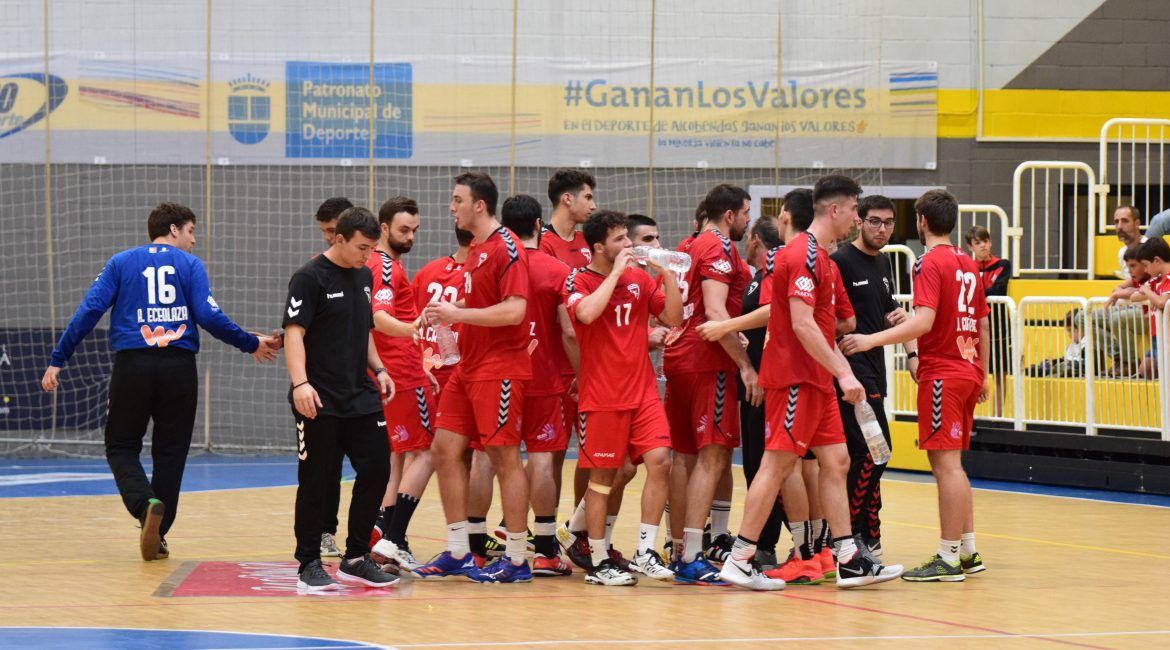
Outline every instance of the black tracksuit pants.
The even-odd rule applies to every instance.
[[[880,540],[880,512],[881,506],[880,479],[886,466],[874,464],[863,436],[852,405],[839,399],[838,403],[841,413],[850,460],[850,466],[847,478],[847,492],[849,496],[852,532],[870,541]],[[875,413],[887,443],[892,446],[890,430],[884,409],[884,399],[868,394],[867,401]]]
[[[760,467],[764,452],[765,417],[764,404],[755,407],[746,402],[740,401],[740,417],[744,475],[749,487]],[[777,500],[761,532],[757,545],[759,549],[774,552],[779,539],[786,516],[781,502]]]

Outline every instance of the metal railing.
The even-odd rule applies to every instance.
[[[1167,142],[1170,135],[1170,119],[1114,118],[1108,120],[1102,125],[1099,138],[1098,176],[1100,184],[1098,194],[1098,233],[1106,233],[1112,228],[1107,202],[1111,191],[1117,196],[1118,203],[1142,204],[1149,218],[1170,207],[1166,200],[1165,185],[1167,178]]]
[[[917,255],[910,247],[900,244],[889,244],[880,249],[890,257],[893,283],[892,294],[911,294],[913,286],[913,267],[917,260]],[[908,278],[904,287],[903,277]]]
[[[967,230],[972,226],[979,225],[987,228],[997,246],[995,250],[999,256],[1008,257],[1012,252],[1011,243],[1013,239],[1021,236],[1022,232],[1012,226],[1009,216],[1001,207],[991,204],[960,204],[957,224],[955,229],[960,247],[964,243]],[[1013,273],[1018,273],[1018,268]]]
[[[1094,170],[1087,163],[1071,161],[1026,161],[1017,166],[1013,176],[1012,247],[1009,257],[1016,265],[1016,275],[1057,274],[1061,273],[1080,274],[1092,279],[1097,215],[1097,203],[1095,195],[1099,190]],[[1080,224],[1082,206],[1086,212],[1084,225]],[[1071,193],[1066,197],[1066,184],[1071,185]],[[1088,200],[1081,197],[1083,184]]]

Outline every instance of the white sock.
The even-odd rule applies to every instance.
[[[969,557],[976,554],[975,535],[972,531],[968,533],[962,533],[960,541],[960,552],[962,557]]]
[[[825,520],[821,519],[810,521],[811,527],[811,539],[814,545],[819,538],[820,540],[826,526]]]
[[[555,535],[556,528],[555,517],[553,522],[534,522],[533,531],[535,536],[551,536]]]
[[[700,529],[688,528],[684,528],[684,540],[682,560],[685,564],[694,561],[698,555],[702,552],[702,535],[703,531]]]
[[[592,564],[596,567],[609,558],[608,547],[604,539],[594,539],[590,538],[589,541]]]
[[[571,532],[578,532],[586,530],[587,527],[585,511],[585,499],[582,499],[580,503],[577,506],[569,522],[568,527]]]
[[[804,521],[794,522],[790,521],[789,526],[796,558],[800,560],[807,560],[811,558],[806,556],[810,546],[808,543],[811,533],[810,526],[810,522]]]
[[[470,552],[468,522],[465,520],[452,523],[447,526],[448,538],[447,549],[453,558],[460,559],[466,557]]]
[[[658,525],[642,523],[641,522],[637,547],[637,553],[641,553],[653,550],[655,545],[659,527]]]
[[[731,558],[740,562],[750,562],[755,556],[757,545],[753,542],[747,540],[741,536],[737,536],[733,545],[731,552]]]
[[[617,517],[616,515],[607,515],[606,520],[605,536],[604,539],[608,549],[612,545],[612,538],[613,530]]]
[[[728,534],[728,526],[730,514],[731,501],[722,500],[714,500],[710,509],[711,529],[710,534],[712,539],[724,534]]]
[[[948,540],[940,539],[938,555],[947,563],[951,565],[958,564],[959,560],[960,540]]]
[[[513,565],[518,565],[523,564],[526,560],[526,553],[527,531],[523,530],[519,532],[506,531],[505,553]]]
[[[466,523],[467,531],[468,534],[487,534],[486,521],[480,521],[478,522]]]

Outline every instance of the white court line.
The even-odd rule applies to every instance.
[[[502,642],[431,643],[395,645],[396,649],[452,647],[502,647],[564,645],[610,645],[615,644],[638,645],[740,643],[792,641],[797,642],[875,641],[890,640],[946,640],[969,639],[999,639],[1008,640],[1031,639],[1170,635],[1170,630],[1153,630],[1149,631],[1124,631],[1035,634],[981,634],[959,635],[890,635],[886,636],[776,637],[713,638],[699,639],[569,639]]]

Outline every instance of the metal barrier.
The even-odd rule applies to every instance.
[[[1017,166],[1013,176],[1012,237],[1012,252],[1009,256],[1016,265],[1016,275],[1072,273],[1092,278],[1097,215],[1096,194],[1099,190],[1094,170],[1086,163],[1066,161],[1026,161]],[[1071,183],[1071,194],[1066,197],[1066,183]],[[1082,207],[1085,211],[1084,224],[1080,223]],[[1089,199],[1081,197],[1082,184]],[[1028,193],[1025,197],[1025,179]]]
[[[1100,186],[1098,193],[1098,233],[1110,232],[1112,226],[1107,204],[1109,194],[1115,189],[1118,204],[1140,204],[1149,218],[1169,207],[1165,196],[1167,139],[1170,134],[1170,119],[1114,118],[1104,122],[1100,131],[1098,173]]]
[[[1089,335],[1088,300],[1077,297],[1029,297],[1021,300],[1018,306],[1014,338],[1020,347],[1021,368],[1033,367],[1032,363],[1062,359],[1069,353],[1070,344],[1077,343],[1078,329],[1084,360],[1078,377],[1029,376],[1027,371],[1015,374],[1013,387],[1023,399],[1024,407],[1016,418],[1017,428],[1022,428],[1024,423],[1085,426],[1087,435],[1096,435],[1094,381],[1094,354],[1093,337]]]
[[[917,256],[912,249],[905,245],[899,244],[891,244],[883,247],[881,251],[890,257],[893,283],[892,293],[909,295],[912,291],[913,283],[913,267],[917,260]],[[904,284],[903,277],[908,278]]]
[[[1088,301],[1090,330],[1089,335],[1094,339],[1096,352],[1094,362],[1096,373],[1094,390],[1097,406],[1097,423],[1103,427],[1161,432],[1165,420],[1163,400],[1159,399],[1161,379],[1167,376],[1159,367],[1164,361],[1164,355],[1155,354],[1153,333],[1162,327],[1155,322],[1164,315],[1155,309],[1152,314],[1146,306],[1122,301],[1110,304],[1108,298],[1093,298]]]
[[[1023,233],[1012,227],[1007,213],[1000,206],[988,204],[960,204],[958,218],[955,230],[958,236],[960,247],[964,244],[967,230],[972,226],[979,225],[987,228],[997,246],[995,250],[998,256],[1007,257],[1012,254],[1011,242]],[[1013,276],[1018,275],[1018,268],[1013,268]]]
[[[1016,304],[1012,298],[1005,296],[991,296],[986,299],[990,309],[989,320],[990,356],[985,362],[991,384],[988,401],[976,407],[976,417],[990,420],[1016,422],[1016,413],[1023,413],[1023,395],[1018,391],[1013,390],[1013,378],[1020,375],[1020,358],[1016,353],[1022,348],[1013,334],[1014,325],[1017,320]]]

